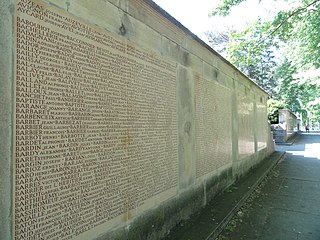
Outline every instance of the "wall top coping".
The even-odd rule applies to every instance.
[[[250,78],[241,71],[222,56],[211,47],[202,40],[171,15],[158,5],[154,2],[151,0],[146,0],[146,2],[149,5],[172,23],[178,27],[193,38],[196,41],[216,56],[225,63],[231,67],[241,75],[250,81],[259,89],[264,93],[269,96],[269,94],[263,89],[259,86]]]

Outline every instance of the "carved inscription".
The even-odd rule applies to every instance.
[[[231,163],[232,159],[231,114],[231,95],[230,90],[220,85],[214,81],[209,81],[195,76],[196,122],[196,176],[199,177],[214,171],[221,167]]]
[[[266,147],[267,147],[267,143],[268,129],[269,127],[265,120],[265,119],[267,115],[267,109],[266,105],[262,96],[257,95],[256,105],[257,107],[257,123],[259,123],[259,127],[257,129],[257,146],[258,150],[262,149]]]
[[[249,155],[253,154],[255,150],[254,141],[254,128],[251,126],[254,126],[254,97],[251,91],[243,85],[239,85],[238,88],[237,104],[238,112],[238,146],[239,158],[241,159]]]
[[[61,240],[74,238],[82,233],[143,205],[147,199],[177,187],[178,177],[176,95],[176,65],[108,33],[81,22],[51,7],[28,0],[22,0],[16,2],[15,115],[15,179],[14,204],[15,214],[14,231],[16,240],[57,239]]]

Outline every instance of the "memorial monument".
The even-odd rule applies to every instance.
[[[1,197],[0,212],[1,216],[0,239],[6,240],[101,239],[147,238],[158,239],[179,221],[203,206],[218,191],[230,184],[273,151],[268,129],[266,109],[267,94],[220,56],[151,1],[99,1],[15,0],[13,4],[8,0],[1,2],[0,82],[2,87],[0,99],[3,107],[1,115]]]

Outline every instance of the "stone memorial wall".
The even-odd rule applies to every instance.
[[[245,85],[239,84],[238,89],[238,100],[237,104],[238,110],[238,126],[239,142],[238,140],[239,157],[241,158],[252,155],[255,151],[254,140],[254,129],[255,125],[254,120],[254,106],[253,97],[251,92]]]
[[[195,79],[195,97],[196,101],[195,105],[196,113],[196,152],[197,162],[196,171],[197,177],[201,177],[222,167],[232,163],[232,140],[231,131],[232,127],[231,114],[231,102],[227,102],[223,106],[220,102],[227,101],[231,101],[231,93],[229,89],[212,81],[205,79]],[[212,161],[212,158],[217,159],[216,161]],[[208,111],[209,108],[214,111]]]
[[[0,102],[2,109],[0,116],[0,165],[0,239],[7,240],[126,239],[161,239],[179,222],[198,210],[216,194],[244,174],[273,151],[268,129],[266,107],[267,94],[178,22],[149,0],[98,1],[40,0],[2,0],[0,4]]]
[[[267,139],[264,137],[270,132],[270,128],[268,124],[268,123],[265,122],[265,114],[267,111],[267,106],[265,105],[262,97],[258,97],[258,99],[256,99],[257,113],[257,121],[261,123],[261,124],[263,123],[267,126],[265,127],[262,126],[256,129],[257,131],[257,146],[258,150],[266,148],[268,143],[267,144]]]
[[[15,168],[14,173],[15,239],[60,239],[69,239],[143,205],[147,199],[164,192],[177,188],[178,177],[177,170],[177,125],[176,102],[176,65],[102,30],[82,22],[46,5],[23,0],[16,3],[15,103]]]

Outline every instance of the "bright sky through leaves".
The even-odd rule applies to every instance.
[[[215,0],[154,0],[154,2],[166,11],[203,40],[207,43],[207,39],[203,32],[209,31],[213,28],[217,28],[221,29],[225,28],[242,29],[248,24],[256,20],[259,16],[263,18],[267,18],[274,14],[275,8],[268,0],[262,0],[259,5],[259,0],[249,0],[234,8],[230,15],[223,20],[221,17],[208,17],[209,14],[219,1]],[[284,8],[285,4],[278,0],[277,7]]]

